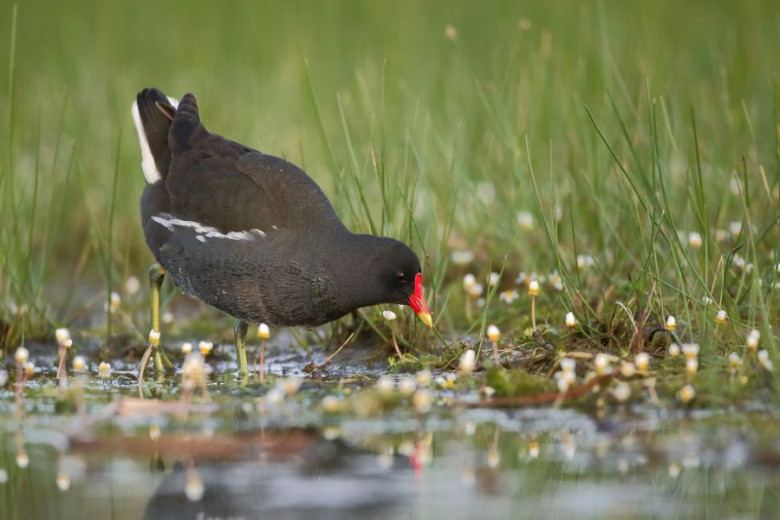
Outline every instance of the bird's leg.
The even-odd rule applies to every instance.
[[[259,372],[259,376],[261,384],[264,383],[264,376],[265,368],[264,370],[265,356],[265,338],[261,338],[260,348],[259,355],[259,366],[260,364]]]
[[[248,325],[246,321],[237,318],[234,325],[234,329],[239,376],[243,379],[248,376],[248,367],[246,349],[246,337],[248,329]]]
[[[152,330],[160,333],[160,311],[161,289],[165,274],[165,269],[160,265],[155,263],[149,270],[149,278],[151,290],[152,324]],[[164,352],[159,342],[154,347],[154,363],[158,374],[162,374],[166,368],[173,368],[173,365]]]

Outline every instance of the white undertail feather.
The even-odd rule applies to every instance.
[[[157,167],[151,152],[140,116],[139,110],[136,101],[132,106],[132,116],[138,134],[142,157],[142,167],[147,183],[152,184],[162,179],[162,177]]]
[[[178,99],[168,96],[167,97],[167,98],[174,109],[178,109],[179,101]]]

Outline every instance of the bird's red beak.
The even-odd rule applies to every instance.
[[[414,293],[409,298],[409,304],[425,325],[432,328],[433,324],[431,314],[425,301],[423,296],[422,275],[421,273],[417,273],[415,279]]]

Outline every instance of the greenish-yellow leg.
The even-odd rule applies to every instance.
[[[149,278],[151,290],[152,328],[155,331],[160,332],[160,311],[161,289],[165,274],[165,269],[156,263],[149,269]],[[160,343],[154,346],[154,363],[158,374],[162,374],[166,368],[173,368],[173,365],[164,352]]]
[[[245,379],[248,375],[248,366],[246,350],[246,337],[248,329],[248,323],[240,319],[236,319],[234,326],[234,329],[239,376]]]

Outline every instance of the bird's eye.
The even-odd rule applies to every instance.
[[[397,281],[401,282],[405,282],[406,281],[405,274],[401,272],[402,273],[398,273],[396,276]]]

